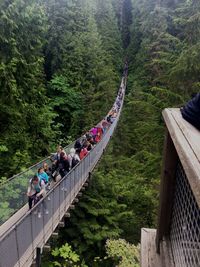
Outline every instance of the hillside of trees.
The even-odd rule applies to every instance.
[[[122,48],[120,34],[114,10],[110,1],[64,1],[14,0],[14,1],[0,1],[0,89],[0,123],[1,127],[0,136],[0,176],[10,177],[18,172],[24,167],[36,162],[51,151],[55,150],[56,144],[60,143],[65,144],[78,136],[101,118],[110,107],[117,89],[120,78],[119,74],[122,67]],[[106,32],[104,30],[106,24]]]
[[[109,267],[117,265],[121,267],[138,266],[140,233],[142,227],[156,227],[160,175],[164,134],[164,125],[161,112],[165,107],[179,107],[195,93],[200,91],[200,1],[196,0],[49,0],[42,1],[38,0],[1,0],[0,5],[0,168],[0,177],[9,177],[29,166],[55,150],[56,144],[68,144],[104,116],[111,106],[118,88],[125,58],[129,63],[129,77],[124,107],[118,128],[104,156],[93,174],[91,183],[73,212],[70,219],[66,220],[66,226],[60,233],[58,240],[52,244],[52,253],[43,257],[43,266],[74,266]]]

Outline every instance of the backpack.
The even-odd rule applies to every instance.
[[[111,120],[111,116],[110,114],[107,118],[107,122],[109,122],[110,124]]]
[[[79,162],[79,160],[77,158],[73,157],[72,160],[72,164],[71,168],[75,167]]]
[[[33,185],[33,179],[31,179],[30,184],[31,182],[31,186],[35,189],[36,193],[39,193],[41,190],[41,181],[39,178],[39,183],[37,185]]]
[[[41,182],[42,179],[46,185],[47,183],[48,185],[49,177],[46,173],[45,171],[44,173],[38,174],[38,176]]]
[[[74,148],[77,149],[81,148],[81,143],[79,139],[77,140],[76,141],[74,145]]]
[[[87,141],[89,141],[94,137],[90,134],[92,133],[86,133],[86,137]]]
[[[56,177],[59,175],[59,171],[57,171],[57,168],[55,164],[52,164],[51,175],[50,175],[54,181],[56,181]]]

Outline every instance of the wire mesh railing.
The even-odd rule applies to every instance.
[[[200,267],[200,209],[198,206],[185,173],[181,163],[179,163],[177,168],[176,175],[176,179],[174,199],[171,225],[170,238],[175,265],[177,267]]]
[[[56,183],[54,187],[49,191],[45,197],[41,199],[35,207],[26,213],[0,237],[0,267],[29,267],[35,257],[36,249],[38,247],[43,247],[51,235],[77,195],[86,181],[90,173],[96,165],[108,143],[118,122],[123,104],[124,97],[123,96],[122,104],[116,118],[102,138],[101,140],[76,167],[71,170],[66,176]],[[123,79],[121,85],[124,90],[126,85]],[[37,216],[40,211],[41,216]],[[32,172],[28,175],[32,176]],[[44,212],[48,209],[48,213]]]

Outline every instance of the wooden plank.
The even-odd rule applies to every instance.
[[[200,131],[188,122],[182,118],[182,115],[179,109],[171,109],[172,115],[179,126],[183,134],[187,140],[190,145],[192,150],[193,150],[194,154],[197,158],[197,159],[200,164]]]
[[[161,253],[160,253],[162,261],[162,266],[165,267],[175,267],[175,264],[173,258],[172,252],[171,245],[170,241],[165,238],[164,238],[161,244]]]
[[[163,113],[163,116],[171,137],[175,146],[180,160],[182,164],[187,177],[198,205],[200,208],[200,165],[198,160],[196,156],[191,148],[191,146],[188,142],[188,141],[185,137],[182,130],[176,120],[174,119],[173,114],[174,110],[172,109],[165,109]]]
[[[142,228],[141,233],[141,257],[140,264],[141,262],[141,267],[174,267],[174,265],[171,254],[170,247],[166,244],[168,244],[166,241],[162,242],[161,250],[161,254],[156,253],[156,245],[155,241],[156,235],[156,231],[157,230],[153,229]]]
[[[148,238],[148,234],[146,229],[142,228],[141,231],[141,244],[140,259],[141,267],[146,267],[150,266],[148,264],[148,249],[149,243]]]

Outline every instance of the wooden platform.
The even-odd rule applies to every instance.
[[[168,240],[170,235],[172,211],[173,207],[173,202],[175,190],[175,183],[177,166],[180,160],[198,206],[200,207],[200,131],[198,130],[184,119],[183,118],[179,108],[172,108],[163,110],[163,116],[167,129],[165,139],[162,174],[161,176],[160,197],[160,205],[158,215],[158,224],[157,231],[154,229],[147,229],[143,228],[141,232],[141,267],[170,267],[174,266],[170,244]]]
[[[185,171],[187,177],[194,195],[198,205],[200,208],[200,131],[193,126],[185,120],[183,118],[181,114],[180,109],[173,108],[171,109],[165,109],[163,112],[163,116],[167,127],[181,162]]]
[[[142,228],[141,233],[141,267],[174,267],[174,266],[171,255],[170,249],[166,241],[162,241],[160,255],[156,253],[156,241],[155,243],[156,235],[156,231],[157,230],[153,229]]]

